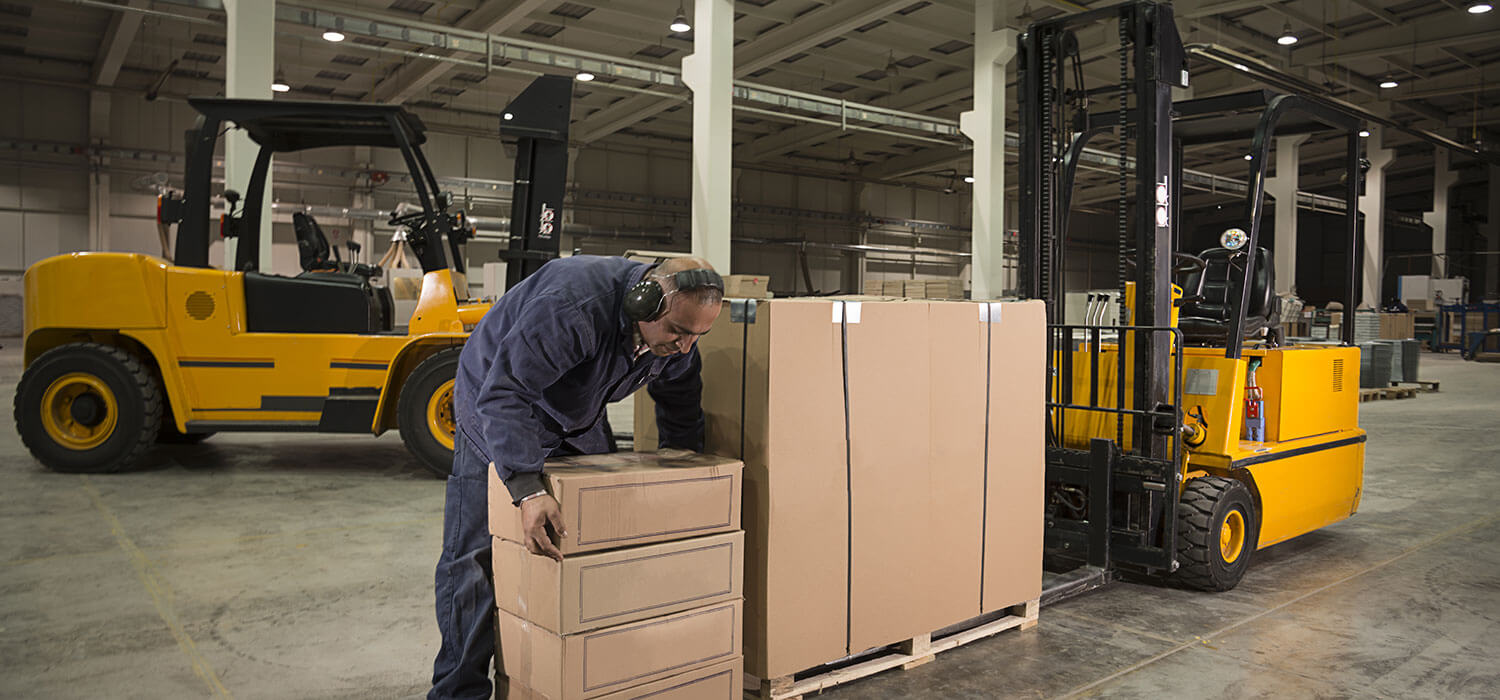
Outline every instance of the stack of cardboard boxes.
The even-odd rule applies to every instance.
[[[965,299],[964,282],[958,278],[939,278],[937,279],[905,280],[866,280],[863,291],[866,296],[904,297],[914,299]]]
[[[707,451],[745,461],[746,598],[745,672],[760,679],[782,678],[869,649],[922,637],[940,629],[1036,599],[1040,592],[1044,494],[1045,322],[1042,302],[990,303],[899,300],[831,300],[825,298],[730,302],[709,334],[700,339]],[[636,394],[636,449],[656,449],[654,409],[644,391]]]
[[[553,539],[565,558],[560,562],[526,552],[519,513],[496,475],[490,474],[490,529],[494,538],[492,564],[496,594],[498,697],[546,700],[613,700],[738,697],[742,684],[742,596],[744,533],[740,530],[741,466],[738,460],[702,455],[668,457],[651,454],[628,453],[565,458],[547,463],[544,478],[549,492],[561,503],[566,535]]]

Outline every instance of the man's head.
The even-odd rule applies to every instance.
[[[648,274],[661,285],[664,292],[663,312],[656,320],[639,322],[638,326],[643,341],[656,356],[663,356],[689,352],[698,338],[709,331],[720,312],[723,294],[721,289],[706,287],[678,290],[673,275],[684,270],[702,269],[713,270],[712,266],[703,258],[683,257],[667,260]]]

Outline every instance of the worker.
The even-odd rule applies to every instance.
[[[512,504],[519,508],[527,548],[532,554],[561,558],[546,529],[565,534],[559,503],[543,488],[543,461],[551,456],[613,452],[613,439],[606,420],[606,406],[645,386],[656,403],[660,447],[702,451],[704,425],[697,339],[711,328],[721,308],[723,280],[704,259],[679,257],[654,266],[619,258],[577,255],[551,261],[502,296],[474,329],[461,354],[453,397],[456,422],[454,460],[446,491],[443,550],[435,574],[436,610],[441,636],[429,698],[491,698],[490,668],[495,649],[495,597],[490,577],[491,539],[488,526],[488,474],[495,473],[506,487]]]

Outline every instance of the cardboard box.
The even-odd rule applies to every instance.
[[[736,274],[723,277],[725,286],[724,297],[766,299],[769,283],[769,277],[764,275],[754,275]]]
[[[708,450],[745,461],[746,672],[764,678],[786,675],[877,646],[889,644],[1037,597],[1040,593],[1044,463],[1044,312],[1040,302],[1009,304],[891,300],[847,303],[824,299],[790,299],[758,304],[751,324],[744,309],[721,312],[717,329],[701,339]],[[636,394],[637,437],[654,430],[654,410],[644,392]]]
[[[928,280],[925,285],[925,297],[929,299],[938,299],[961,300],[965,298],[962,280],[954,278],[935,280]]]
[[[740,529],[741,463],[737,460],[703,454],[669,458],[653,454],[630,452],[560,458],[546,462],[543,479],[546,488],[560,503],[568,536],[553,539],[564,555],[733,531]],[[514,542],[523,542],[519,508],[512,505],[510,495],[493,470],[489,470],[490,532],[494,536]]]
[[[882,283],[882,287],[881,296],[900,297],[904,295],[905,284],[905,280],[887,280]]]
[[[1406,339],[1414,337],[1414,320],[1411,313],[1380,313],[1380,324],[1379,337],[1383,339]]]
[[[742,657],[737,656],[733,659],[601,696],[597,700],[736,700],[741,697],[743,680],[742,671]],[[516,681],[501,677],[497,684],[497,700],[553,700]]]
[[[926,294],[926,280],[904,280],[903,284],[901,296],[917,299],[925,298]]]
[[[863,293],[867,296],[882,296],[884,284],[881,280],[865,280],[863,287]]]
[[[529,553],[521,544],[494,537],[492,564],[497,607],[558,634],[569,634],[635,621],[742,598],[744,539],[742,531],[721,534],[567,557],[561,562]]]
[[[497,639],[496,668],[509,684],[524,686],[536,696],[555,700],[583,700],[602,697],[714,665],[735,661],[741,650],[742,606],[737,600],[655,618],[562,637],[502,610],[497,612]]]

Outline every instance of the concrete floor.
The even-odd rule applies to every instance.
[[[381,698],[422,694],[438,639],[432,612],[431,574],[439,549],[443,488],[407,456],[398,437],[220,435],[199,446],[158,449],[144,468],[123,475],[54,475],[30,458],[14,434],[6,400],[0,433],[0,697],[98,697]],[[1500,449],[1500,365],[1478,365],[1426,354],[1422,374],[1443,383],[1443,393],[1361,405],[1362,424],[1370,431],[1365,496],[1358,517],[1262,552],[1239,589],[1218,595],[1122,583],[1044,610],[1036,630],[1007,633],[947,653],[919,669],[886,673],[824,693],[832,698],[1152,697],[1496,697],[1500,688],[1494,647],[1500,636]],[[9,396],[20,372],[13,339],[0,352],[0,389]]]

